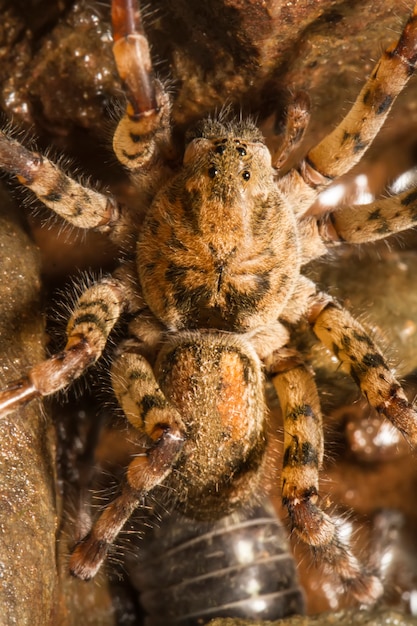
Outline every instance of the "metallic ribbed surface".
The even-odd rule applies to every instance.
[[[129,559],[129,572],[133,584],[140,594],[140,603],[148,615],[145,626],[195,626],[204,624],[216,616],[267,619],[276,619],[296,613],[302,613],[304,606],[303,594],[298,584],[294,563],[288,549],[286,534],[271,507],[260,506],[249,510],[241,511],[214,523],[190,521],[175,514],[163,519],[139,544],[138,555]]]

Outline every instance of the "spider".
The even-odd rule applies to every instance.
[[[113,146],[117,158],[131,173],[138,190],[138,204],[147,208],[144,220],[114,198],[77,183],[41,154],[29,151],[5,132],[0,134],[0,166],[35,194],[49,209],[75,227],[106,232],[123,252],[121,263],[112,275],[99,279],[82,293],[69,318],[65,350],[32,367],[28,374],[0,391],[1,416],[34,398],[48,396],[68,386],[102,355],[110,334],[123,314],[130,318],[127,336],[114,351],[111,375],[113,391],[130,424],[148,439],[147,449],[131,460],[118,497],[105,507],[88,534],[76,546],[69,561],[72,574],[86,580],[96,574],[122,527],[147,494],[169,485],[176,493],[177,506],[192,517],[221,517],[255,496],[268,463],[267,416],[262,393],[266,376],[276,389],[284,419],[284,453],[281,479],[283,503],[288,512],[293,532],[327,564],[360,602],[373,602],[383,591],[379,578],[356,559],[333,518],[320,505],[318,483],[323,457],[322,418],[314,374],[291,345],[291,335],[299,322],[308,322],[316,336],[338,358],[373,407],[392,422],[413,446],[417,443],[417,415],[381,351],[359,322],[303,274],[303,267],[341,243],[359,244],[374,241],[414,226],[417,219],[417,195],[415,190],[359,207],[344,207],[313,215],[309,210],[319,193],[358,162],[382,126],[395,99],[413,72],[417,55],[417,5],[407,23],[397,44],[384,52],[349,113],[330,135],[309,151],[297,167],[279,177],[280,168],[301,138],[310,118],[303,99],[296,100],[288,111],[285,141],[278,152],[271,154],[253,120],[230,120],[225,113],[203,121],[187,133],[183,157],[178,156],[170,122],[170,96],[154,73],[139,9],[132,0],[112,0],[113,52],[126,95],[126,108],[114,135]]]

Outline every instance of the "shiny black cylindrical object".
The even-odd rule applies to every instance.
[[[134,554],[130,553],[127,564],[132,583],[139,593],[139,600],[147,615],[145,626],[201,626],[216,617],[234,617],[273,620],[304,611],[304,597],[298,582],[294,560],[289,552],[286,533],[271,506],[267,505],[239,511],[216,522],[201,522],[187,519],[176,513],[163,517],[140,541]]]

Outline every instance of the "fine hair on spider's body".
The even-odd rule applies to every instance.
[[[397,44],[384,52],[351,109],[339,126],[308,153],[300,165],[279,178],[276,172],[299,139],[309,117],[301,100],[290,107],[282,152],[271,155],[259,131],[251,121],[206,120],[188,133],[183,160],[178,160],[172,138],[169,96],[154,75],[139,12],[129,0],[112,0],[112,14],[115,61],[127,95],[127,107],[114,136],[113,148],[120,162],[129,169],[148,203],[144,224],[136,233],[134,213],[111,198],[74,182],[46,158],[31,152],[5,134],[0,135],[0,166],[34,192],[46,206],[74,226],[106,232],[124,251],[124,261],[112,276],[99,280],[81,295],[68,322],[66,347],[0,392],[0,412],[5,413],[34,397],[47,396],[65,387],[100,357],[113,327],[124,311],[130,315],[128,338],[116,350],[111,370],[113,390],[129,422],[148,437],[149,449],[131,461],[119,496],[106,508],[71,556],[71,571],[85,580],[95,575],[119,531],[146,494],[167,483],[178,487],[178,506],[191,516],[223,516],[256,493],[266,461],[266,414],[263,398],[264,372],[276,388],[284,419],[284,455],[282,475],[282,496],[294,533],[313,549],[360,602],[372,602],[382,593],[379,579],[356,559],[333,519],[320,506],[318,484],[323,457],[322,417],[314,376],[296,352],[288,347],[293,328],[302,320],[308,321],[318,339],[341,361],[371,405],[394,424],[414,446],[417,442],[417,415],[381,351],[356,319],[302,273],[304,266],[340,243],[366,243],[414,226],[417,219],[417,195],[415,190],[362,207],[345,207],[314,216],[307,212],[320,192],[359,161],[382,126],[395,99],[413,73],[417,54],[417,9],[412,13]]]

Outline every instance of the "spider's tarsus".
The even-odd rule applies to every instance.
[[[152,111],[156,112],[158,105],[155,90],[155,82],[153,74],[149,48],[139,12],[135,11],[131,2],[115,0],[112,3],[113,51],[119,75],[124,84],[127,98],[130,104],[128,115],[134,119],[138,119]]]
[[[93,539],[90,534],[86,536],[75,548],[70,558],[69,565],[69,570],[71,575],[81,580],[88,581],[92,579],[97,573],[107,555],[110,544],[104,541],[98,541]]]
[[[417,4],[416,4],[404,28],[398,43],[393,47],[392,54],[398,56],[401,60],[403,62],[410,66],[411,72],[414,71],[417,60],[417,39],[416,35],[417,29]]]
[[[378,412],[382,414],[389,419],[392,423],[402,434],[406,440],[412,447],[417,448],[417,408],[414,404],[409,403],[402,389],[398,389],[393,396],[380,407],[376,407]]]
[[[139,506],[141,494],[132,489],[126,482],[121,493],[108,507],[106,507],[89,533],[77,544],[71,555],[69,565],[71,574],[83,580],[88,580],[94,577],[97,573],[107,555],[109,549],[126,522],[129,518],[135,509]]]
[[[377,602],[383,594],[384,590],[383,584],[380,578],[374,575],[365,573],[354,578],[343,581],[343,585],[346,592],[351,594],[358,603],[369,606]]]

